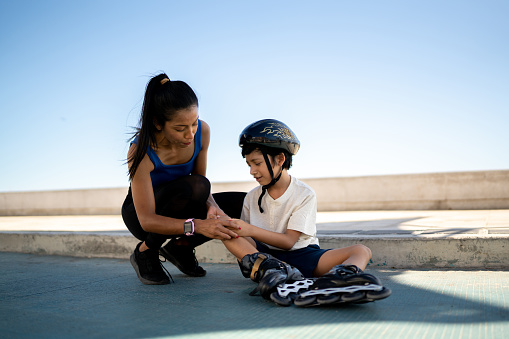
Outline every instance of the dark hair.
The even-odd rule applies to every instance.
[[[147,84],[144,99],[139,125],[136,132],[130,140],[138,137],[136,151],[127,160],[131,165],[129,169],[129,178],[133,178],[139,165],[144,157],[149,146],[157,145],[155,135],[157,131],[155,123],[164,126],[166,121],[170,121],[175,113],[179,110],[186,109],[192,106],[198,106],[198,100],[196,95],[190,86],[182,81],[170,81],[166,74],[162,73],[153,77]]]
[[[283,153],[285,157],[285,161],[282,166],[283,169],[289,169],[292,165],[292,156],[287,150],[279,148],[272,147],[268,147],[263,145],[255,144],[246,144],[242,146],[242,155],[245,159],[245,156],[251,154],[253,151],[258,150],[263,153],[265,153],[273,158],[281,153]]]

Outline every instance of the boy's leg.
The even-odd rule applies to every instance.
[[[325,274],[336,265],[344,264],[355,265],[363,271],[371,258],[371,252],[369,248],[363,245],[357,244],[349,247],[329,250],[322,255],[313,273],[314,277],[319,277]]]
[[[244,277],[249,278],[259,284],[249,295],[254,295],[259,292],[264,299],[271,299],[279,305],[288,306],[292,303],[292,298],[278,298],[276,288],[283,285],[289,281],[295,281],[304,279],[303,275],[295,268],[285,263],[269,254],[258,252],[255,241],[250,238],[241,237],[236,239],[222,240],[228,250],[237,257],[241,271]]]
[[[223,240],[223,243],[229,252],[233,254],[240,262],[245,255],[253,254],[258,252],[256,245],[253,239],[244,237],[240,237],[235,239]]]
[[[320,259],[318,264],[314,271],[315,276],[320,276],[314,282],[308,291],[301,293],[295,301],[296,306],[308,306],[323,305],[337,303],[361,303],[373,301],[388,297],[392,292],[388,289],[383,287],[379,279],[372,275],[364,273],[363,270],[367,265],[371,257],[371,251],[365,245],[355,245],[346,248],[331,250],[324,253]]]

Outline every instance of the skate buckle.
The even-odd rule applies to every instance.
[[[305,297],[315,295],[329,295],[335,293],[351,293],[359,291],[381,291],[383,288],[383,286],[372,284],[366,285],[354,285],[343,287],[330,288],[315,290],[306,291],[300,294],[301,297]]]
[[[287,297],[288,295],[292,293],[296,293],[300,290],[304,289],[308,289],[314,282],[314,281],[310,279],[306,279],[304,280],[300,280],[295,282],[291,284],[285,284],[282,286],[278,286],[277,289],[279,296],[283,297]]]

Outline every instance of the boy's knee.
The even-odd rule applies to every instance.
[[[356,251],[364,256],[365,256],[369,259],[373,258],[372,257],[372,253],[370,249],[366,246],[362,244],[358,244],[354,245]]]

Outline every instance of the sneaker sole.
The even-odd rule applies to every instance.
[[[154,281],[148,280],[144,278],[140,275],[139,268],[136,262],[135,258],[135,254],[133,253],[130,257],[130,262],[134,269],[139,279],[143,284],[150,285],[163,285],[168,284],[170,283],[169,279],[168,281]]]

